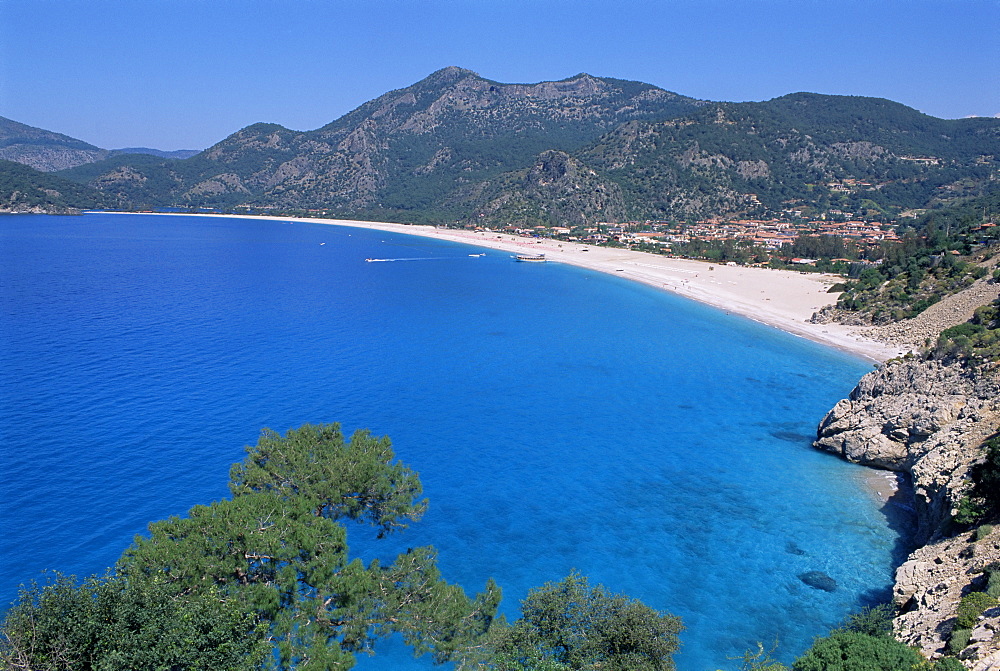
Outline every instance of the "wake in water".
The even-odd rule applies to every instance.
[[[413,257],[409,258],[366,258],[365,261],[370,263],[373,262],[395,262],[414,261],[437,260],[453,260],[459,258],[465,258],[463,257]],[[469,254],[468,257],[476,257],[485,256],[485,254]]]

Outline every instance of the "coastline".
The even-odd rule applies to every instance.
[[[661,256],[643,252],[547,239],[530,239],[493,231],[474,232],[465,230],[436,228],[432,226],[317,218],[280,217],[265,215],[154,213],[160,216],[203,216],[266,220],[372,229],[462,243],[510,253],[544,253],[547,261],[564,263],[636,281],[740,315],[807,339],[848,352],[878,364],[904,353],[906,349],[886,344],[871,337],[860,327],[849,327],[837,324],[813,324],[806,321],[820,308],[835,302],[837,294],[827,293],[828,288],[842,279],[835,275],[737,266]]]

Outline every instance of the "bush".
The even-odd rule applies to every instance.
[[[933,671],[967,671],[965,666],[958,660],[952,657],[946,657],[937,660],[932,667]]]
[[[892,622],[896,611],[892,604],[882,604],[877,606],[864,608],[858,613],[849,616],[842,626],[844,630],[876,637],[892,637]]]
[[[994,528],[992,524],[983,524],[976,529],[975,536],[975,541],[979,542],[991,534]]]
[[[808,651],[793,663],[793,671],[897,671],[917,668],[926,662],[918,652],[890,638],[880,637],[847,631],[838,631],[825,638],[818,639]]]
[[[967,646],[971,637],[971,628],[957,628],[952,631],[948,644],[948,649],[951,654],[957,655]]]
[[[988,584],[985,593],[994,598],[1000,599],[1000,571],[987,571],[988,579]]]
[[[960,628],[970,628],[974,626],[978,620],[979,616],[986,610],[997,605],[997,599],[984,592],[973,592],[962,597],[958,607],[957,613],[956,626]]]
[[[989,512],[989,507],[983,499],[978,497],[974,498],[967,495],[961,498],[958,504],[956,514],[954,518],[959,524],[970,525],[977,523]]]
[[[954,338],[960,336],[970,337],[980,333],[985,332],[986,328],[979,324],[975,324],[966,322],[946,329],[941,332],[940,337],[945,339]]]

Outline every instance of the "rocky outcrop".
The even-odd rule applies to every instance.
[[[968,469],[979,457],[976,447],[1000,424],[1000,385],[996,376],[957,364],[946,364],[912,358],[893,361],[863,377],[848,399],[840,400],[820,423],[815,446],[860,464],[902,472],[910,476],[914,492],[914,508],[917,518],[916,541],[923,544],[939,537],[950,520],[952,509],[967,487]]]
[[[971,591],[980,591],[985,585],[984,568],[1000,559],[1000,527],[978,540],[975,532],[967,532],[918,549],[897,569],[894,599],[901,612],[893,622],[896,640],[917,648],[928,658],[934,659],[945,653],[953,630],[960,598]],[[994,671],[1000,668],[1000,648],[996,640],[1000,635],[1000,608],[992,608],[985,611],[973,629],[968,646],[963,650],[961,656],[968,667],[977,671]]]
[[[914,542],[921,545],[897,570],[893,597],[901,612],[894,622],[896,639],[920,649],[931,660],[946,653],[961,596],[984,588],[983,568],[1000,560],[1000,528],[977,540],[975,531],[948,537],[956,505],[969,486],[969,469],[982,458],[982,441],[1000,429],[1000,381],[995,368],[976,368],[910,356],[889,362],[863,378],[847,399],[841,400],[821,421],[815,446],[860,464],[902,472],[911,479],[916,526]],[[980,618],[961,657],[968,668],[978,671],[1000,671],[1000,608],[993,608]]]

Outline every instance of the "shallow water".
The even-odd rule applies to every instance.
[[[851,610],[886,590],[901,545],[874,498],[859,490],[858,469],[810,449],[817,421],[871,367],[859,359],[638,284],[559,264],[517,264],[504,254],[433,240],[324,225],[186,217],[90,214],[80,217],[8,216],[0,220],[0,272],[3,360],[0,366],[0,442],[3,450],[0,599],[12,601],[18,586],[48,568],[81,575],[105,570],[146,523],[225,496],[228,469],[265,426],[282,432],[306,422],[340,421],[347,432],[363,427],[392,438],[398,457],[420,472],[431,507],[426,517],[401,536],[376,545],[352,528],[352,545],[365,556],[433,543],[445,576],[474,592],[492,575],[505,590],[504,611],[513,617],[528,589],[578,569],[595,581],[684,618],[679,670],[736,668],[730,659],[758,641],[779,641],[783,659],[791,659]],[[391,641],[358,665],[364,669],[430,668]],[[797,576],[820,570],[838,582],[833,593],[808,587]],[[365,258],[399,258],[397,262],[365,263]]]

